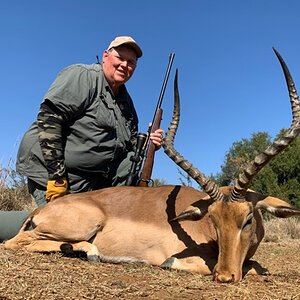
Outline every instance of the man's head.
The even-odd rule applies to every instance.
[[[123,84],[128,81],[133,74],[136,67],[138,58],[142,56],[142,51],[140,47],[131,37],[127,36],[122,36],[115,38],[104,52],[102,58],[103,72],[114,93],[117,93],[119,87]]]

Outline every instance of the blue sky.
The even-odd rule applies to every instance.
[[[300,87],[300,2],[296,0],[228,0],[224,1],[210,0],[116,0],[112,1],[90,0],[2,0],[0,4],[0,35],[1,39],[0,56],[0,126],[1,130],[0,155],[0,166],[7,166],[9,159],[15,160],[19,142],[26,130],[35,119],[42,98],[57,74],[63,68],[74,63],[94,63],[114,37],[120,35],[132,35],[142,47],[144,54],[133,77],[127,86],[134,101],[140,118],[140,131],[147,131],[147,125],[152,119],[168,61],[169,54],[175,51],[175,59],[163,103],[162,128],[167,129],[171,117],[173,101],[173,83],[175,68],[179,69],[179,86],[182,106],[181,121],[175,143],[177,150],[207,175],[218,172],[232,143],[251,136],[253,132],[266,131],[274,138],[281,128],[289,126],[291,121],[290,105],[282,70],[272,50],[273,46],[280,52],[288,65],[295,81]],[[169,183],[178,183],[179,174],[175,165],[161,150],[156,155],[153,177],[165,179]]]

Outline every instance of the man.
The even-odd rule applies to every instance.
[[[131,165],[130,157],[133,153],[136,141],[138,126],[138,118],[131,98],[126,89],[125,84],[132,76],[136,68],[138,60],[142,55],[142,50],[133,38],[126,36],[121,36],[114,39],[103,53],[102,58],[102,64],[94,64],[90,65],[78,64],[67,67],[59,74],[50,87],[43,100],[36,121],[25,134],[19,147],[17,162],[17,171],[28,178],[28,187],[38,206],[43,205],[50,201],[67,193],[76,193],[124,184]],[[10,216],[1,211],[0,216],[0,239],[6,239],[16,234],[24,217],[24,212],[9,212]],[[159,148],[162,142],[163,129],[157,129],[150,137],[153,143]],[[5,227],[13,227],[4,238],[1,230]]]

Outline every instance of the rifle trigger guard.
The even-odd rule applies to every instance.
[[[153,179],[149,179],[149,180],[141,178],[140,177],[139,181],[146,182],[149,187],[151,187],[155,184],[154,183]]]

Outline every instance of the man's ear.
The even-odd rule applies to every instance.
[[[108,56],[109,55],[108,50],[105,50],[102,55],[102,62],[106,61],[105,60]]]

